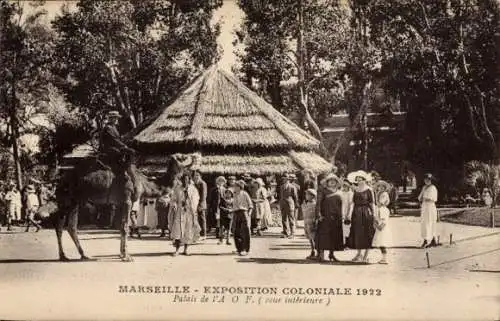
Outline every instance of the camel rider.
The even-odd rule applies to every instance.
[[[124,154],[131,156],[136,152],[132,148],[128,147],[121,139],[117,126],[121,117],[120,113],[117,111],[110,111],[107,115],[107,122],[102,131],[100,137],[100,151],[103,155],[105,164],[111,167],[111,170],[116,174],[120,173],[119,169],[116,165],[120,164],[120,159]],[[126,171],[129,177],[135,185],[135,178],[132,166],[127,166]]]

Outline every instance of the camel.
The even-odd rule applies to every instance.
[[[83,261],[92,259],[86,255],[79,241],[77,231],[79,214],[84,207],[91,206],[107,205],[116,210],[121,219],[120,230],[120,259],[124,262],[130,262],[134,260],[127,251],[128,220],[131,209],[132,203],[143,195],[152,197],[157,196],[161,192],[157,185],[150,181],[131,164],[132,160],[128,156],[124,155],[116,175],[108,168],[96,165],[100,162],[87,162],[78,166],[72,170],[61,174],[59,180],[56,192],[56,196],[59,210],[55,214],[55,227],[59,251],[59,260],[64,261],[69,261],[63,250],[62,235],[66,220],[68,225],[67,229]],[[181,175],[183,171],[195,163],[195,157],[191,155],[172,155],[168,163],[167,172],[162,180],[168,186],[172,186],[175,178]],[[135,180],[128,179],[125,173],[128,166],[132,166]],[[136,186],[131,182],[136,181]]]

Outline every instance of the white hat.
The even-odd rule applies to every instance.
[[[347,175],[347,180],[348,180],[352,183],[356,183],[356,178],[359,177],[363,178],[365,181],[370,182],[372,179],[371,175],[368,173],[362,170],[357,170],[359,171],[352,172]]]
[[[326,177],[321,180],[320,184],[324,186],[326,186],[326,183],[331,180],[335,180],[337,183],[337,185],[340,185],[341,183],[341,179],[336,175],[332,173],[331,173],[326,176]]]

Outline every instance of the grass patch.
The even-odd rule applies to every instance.
[[[495,222],[495,227],[500,227],[500,208],[490,209],[492,208],[465,208],[456,212],[448,214],[441,215],[441,221],[446,222],[466,225],[475,226],[491,227],[491,213],[494,212]]]

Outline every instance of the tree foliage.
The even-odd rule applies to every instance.
[[[216,38],[219,33],[219,25],[211,26],[210,21],[214,10],[221,5],[220,1],[205,0],[201,1],[142,1],[130,0],[128,1],[79,1],[75,11],[66,10],[63,15],[55,19],[53,25],[59,36],[56,46],[57,57],[56,74],[61,77],[58,87],[66,94],[70,102],[90,115],[90,118],[100,117],[108,110],[119,110],[128,122],[123,126],[127,129],[134,127],[177,93],[180,87],[184,84],[201,68],[205,68],[218,59]]]

